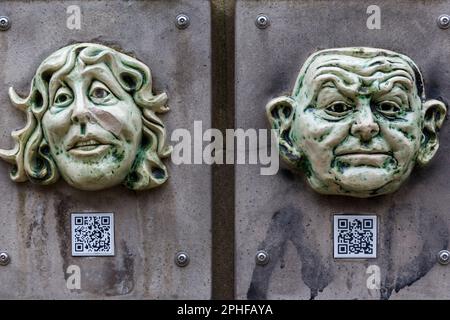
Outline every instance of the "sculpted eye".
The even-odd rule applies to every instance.
[[[390,117],[394,117],[398,115],[401,111],[402,110],[400,106],[396,103],[391,101],[385,101],[380,103],[376,106],[376,110],[385,116]]]
[[[62,87],[58,89],[55,95],[54,103],[54,106],[59,107],[65,107],[69,105],[73,100],[73,97],[71,92],[68,88],[64,87]]]
[[[102,99],[106,98],[106,97],[111,93],[101,88],[97,88],[92,92],[91,96],[95,98]]]
[[[353,107],[347,104],[348,103],[340,102],[335,102],[331,104],[326,108],[325,107],[325,112],[329,115],[330,115],[334,117],[342,117],[346,115],[352,111]]]
[[[118,100],[116,98],[106,86],[102,83],[98,81],[94,81],[91,87],[89,95],[90,99],[96,104],[105,105],[109,105],[114,103]]]

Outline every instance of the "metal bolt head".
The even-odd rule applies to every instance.
[[[175,23],[178,29],[186,29],[190,24],[190,19],[187,15],[183,14],[180,14],[176,16],[176,18]]]
[[[0,266],[5,266],[9,264],[10,262],[10,258],[8,254],[9,253],[4,252],[0,252]]]
[[[9,29],[11,25],[9,18],[5,16],[0,16],[0,31],[5,31]]]
[[[446,250],[441,250],[438,254],[438,260],[440,264],[445,265],[449,264],[450,260],[450,251]]]
[[[189,255],[185,252],[178,252],[175,257],[175,261],[176,265],[180,267],[184,267],[188,265],[190,260],[189,257]]]
[[[264,265],[268,264],[268,263],[270,259],[269,255],[266,251],[262,250],[260,250],[256,253],[255,260],[257,265]]]
[[[438,16],[438,22],[437,20],[438,26],[442,29],[448,29],[450,26],[450,15],[445,14]]]
[[[265,14],[261,14],[259,15],[258,15],[255,21],[256,26],[260,29],[264,29],[268,27],[270,25],[270,21],[268,17],[269,16],[263,15]]]

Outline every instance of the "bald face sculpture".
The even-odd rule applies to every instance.
[[[277,130],[281,156],[289,163],[304,170],[312,188],[320,193],[344,195],[359,197],[370,197],[396,191],[410,174],[416,162],[426,164],[431,160],[438,148],[438,130],[442,124],[447,109],[442,102],[435,100],[425,101],[422,77],[417,67],[411,59],[403,55],[386,50],[369,48],[343,48],[325,50],[316,53],[308,59],[301,70],[291,97],[282,97],[272,100],[267,106],[267,114],[273,128]]]

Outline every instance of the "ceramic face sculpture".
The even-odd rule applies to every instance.
[[[165,143],[166,128],[156,114],[168,111],[166,94],[153,95],[151,74],[148,67],[134,58],[108,47],[96,44],[84,43],[67,46],[57,51],[42,62],[33,78],[30,92],[27,98],[21,99],[11,87],[9,93],[12,104],[27,114],[26,127],[11,134],[16,143],[12,150],[0,150],[0,157],[14,165],[11,174],[12,179],[19,182],[29,180],[41,184],[50,184],[55,182],[60,176],[73,187],[84,190],[100,190],[122,183],[131,189],[138,190],[153,188],[165,182],[168,177],[167,169],[161,160],[169,155],[171,150]]]
[[[304,171],[311,186],[316,191],[324,194],[345,195],[357,197],[371,197],[396,191],[409,175],[415,164],[425,165],[433,158],[439,146],[438,133],[446,114],[446,106],[442,102],[435,100],[426,101],[422,77],[418,68],[412,60],[404,55],[386,50],[370,48],[340,48],[320,51],[309,57],[301,69],[291,96],[280,97],[270,101],[266,107],[268,117],[273,129],[276,129],[281,157],[293,166]]]

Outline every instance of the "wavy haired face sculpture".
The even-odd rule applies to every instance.
[[[314,190],[323,194],[345,195],[356,197],[369,197],[395,192],[409,175],[415,164],[425,165],[433,158],[439,146],[438,133],[446,114],[446,106],[442,102],[435,100],[426,101],[422,77],[418,68],[412,60],[404,55],[387,50],[370,48],[339,48],[320,51],[309,57],[301,69],[291,96],[284,96],[271,100],[266,107],[268,117],[273,129],[276,129],[281,157],[294,167],[304,170],[309,183]]]
[[[23,129],[11,132],[16,146],[11,150],[0,150],[0,157],[14,165],[10,177],[17,182],[29,180],[41,184],[50,184],[55,182],[61,175],[67,183],[76,188],[84,190],[98,190],[108,188],[122,183],[131,189],[140,190],[152,188],[160,185],[168,179],[167,170],[161,159],[168,156],[171,150],[165,143],[166,128],[156,114],[168,111],[166,94],[153,95],[151,73],[147,66],[134,58],[102,45],[87,43],[81,43],[68,46],[58,50],[42,62],[33,78],[30,92],[27,98],[21,99],[11,87],[9,93],[12,104],[27,114],[27,123]]]

